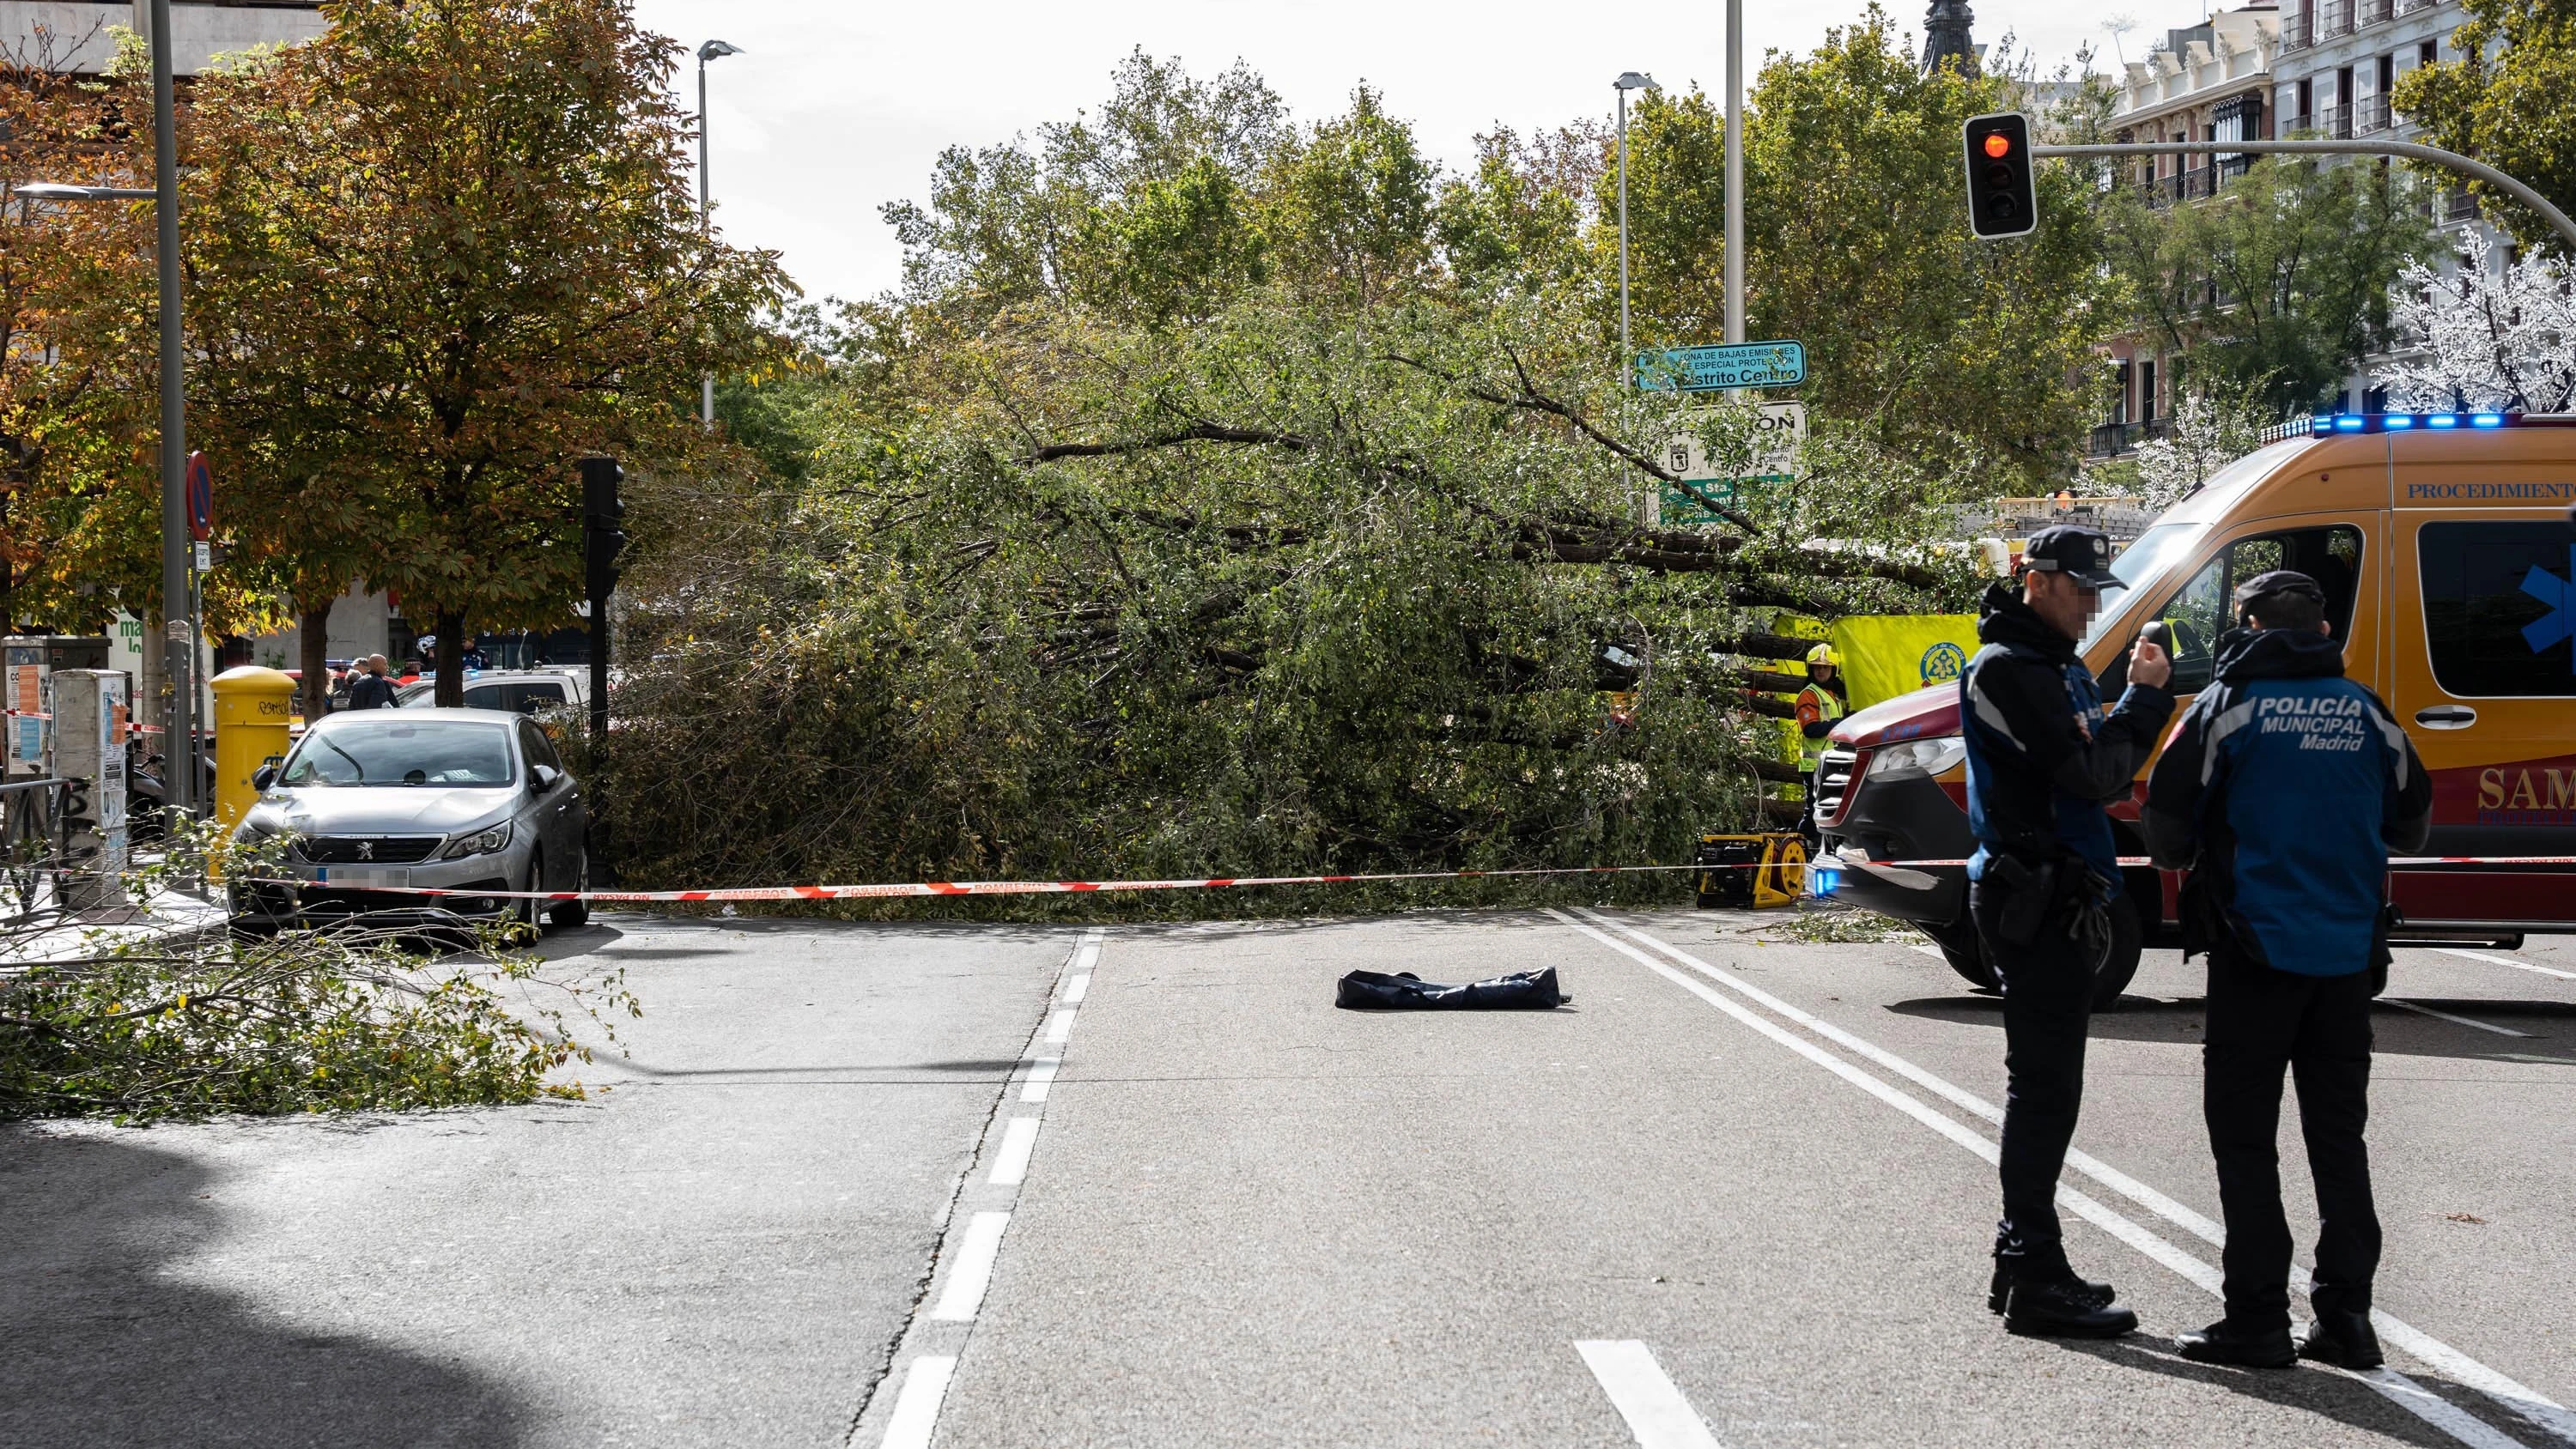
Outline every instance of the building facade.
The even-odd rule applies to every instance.
[[[0,42],[14,61],[72,74],[97,74],[104,70],[115,54],[117,27],[149,35],[149,5],[143,0],[0,0]],[[180,77],[200,73],[214,56],[248,50],[260,45],[290,45],[319,36],[327,26],[318,0],[174,0],[171,9],[173,67]]]
[[[2164,42],[2141,61],[2127,64],[2111,118],[2113,139],[2120,142],[2172,142],[2270,139],[2276,136],[2275,73],[2282,32],[2281,12],[2268,3],[2215,13],[2199,25],[2170,31]],[[2093,433],[2087,454],[2099,458],[2127,453],[2160,430],[2172,409],[2172,360],[2167,339],[2135,332],[2108,343],[2119,389],[2110,415]],[[2222,153],[2141,157],[2127,166],[2127,180],[2159,208],[2214,196],[2251,164],[2251,156]]]

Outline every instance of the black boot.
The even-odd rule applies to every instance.
[[[2183,1357],[2194,1361],[2248,1367],[2274,1369],[2292,1367],[2298,1358],[2286,1326],[2250,1331],[2223,1320],[2200,1330],[2183,1333],[2176,1338],[2176,1348]]]
[[[2075,1297],[2086,1300],[2094,1307],[2106,1307],[2115,1300],[2115,1290],[2111,1284],[2076,1278],[2069,1270],[2068,1281]],[[2005,1313],[2012,1276],[2010,1270],[1998,1259],[1991,1279],[1988,1306],[1990,1313],[2000,1315]]]
[[[2112,1338],[2134,1331],[2139,1324],[2133,1311],[2111,1306],[2093,1297],[2089,1290],[2100,1286],[2070,1276],[2066,1279],[2036,1282],[2017,1279],[2008,1286],[2003,1314],[2007,1331],[2018,1335],[2047,1337]]]
[[[2381,1367],[2385,1357],[2366,1313],[2322,1312],[2298,1337],[2296,1355],[2357,1371]]]

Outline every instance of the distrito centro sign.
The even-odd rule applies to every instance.
[[[1800,385],[1807,377],[1804,344],[1795,340],[1775,340],[1740,344],[1700,346],[1640,353],[1636,360],[1637,384],[1643,390],[1696,392]]]

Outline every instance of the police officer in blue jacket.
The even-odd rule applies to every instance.
[[[2173,710],[2169,661],[2156,643],[2138,643],[2130,658],[2127,689],[2115,710],[2104,712],[2097,682],[2075,652],[2097,609],[2099,590],[2118,581],[2108,572],[2109,538],[2096,530],[2061,525],[2039,531],[2026,541],[2019,593],[1999,582],[1987,591],[1978,627],[1982,646],[1962,679],[1962,732],[1967,754],[1968,812],[1978,846],[1969,866],[1971,914],[2003,986],[2008,1079],[2000,1158],[2003,1206],[1988,1304],[2015,1334],[2114,1337],[2137,1327],[2109,1285],[2077,1278],[2065,1254],[2053,1199],[2077,1118],[2095,969],[2110,945],[2109,907],[2121,889],[2117,849],[2103,802],[2125,796]]]
[[[2341,644],[2332,638],[2319,584],[2298,572],[2268,571],[2235,593],[2240,626],[2217,641],[2215,683],[2197,698],[2152,774],[2144,821],[2157,864],[2192,869],[2181,900],[2186,953],[2209,953],[2204,1100],[2225,1218],[2224,1319],[2178,1339],[2181,1353],[2199,1361],[2286,1368],[2301,1356],[2362,1370],[2383,1362],[2368,1316],[2381,1244],[2364,1140],[2372,1035],[2368,1013],[2388,967],[2385,883],[2389,850],[2419,850],[2429,834],[2432,787],[2404,731],[2371,690],[2344,677]],[[2288,1281],[2293,1245],[2281,1204],[2276,1145],[2284,1066],[2294,1075],[2321,1220],[2308,1330],[2294,1343],[2289,1332]]]

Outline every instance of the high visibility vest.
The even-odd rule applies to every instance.
[[[1799,724],[1803,726],[1814,719],[1830,723],[1842,717],[1845,712],[1840,698],[1831,689],[1811,683],[1799,692],[1795,705]],[[1808,738],[1802,730],[1798,739],[1801,771],[1812,773],[1817,770],[1828,742],[1825,738]]]

